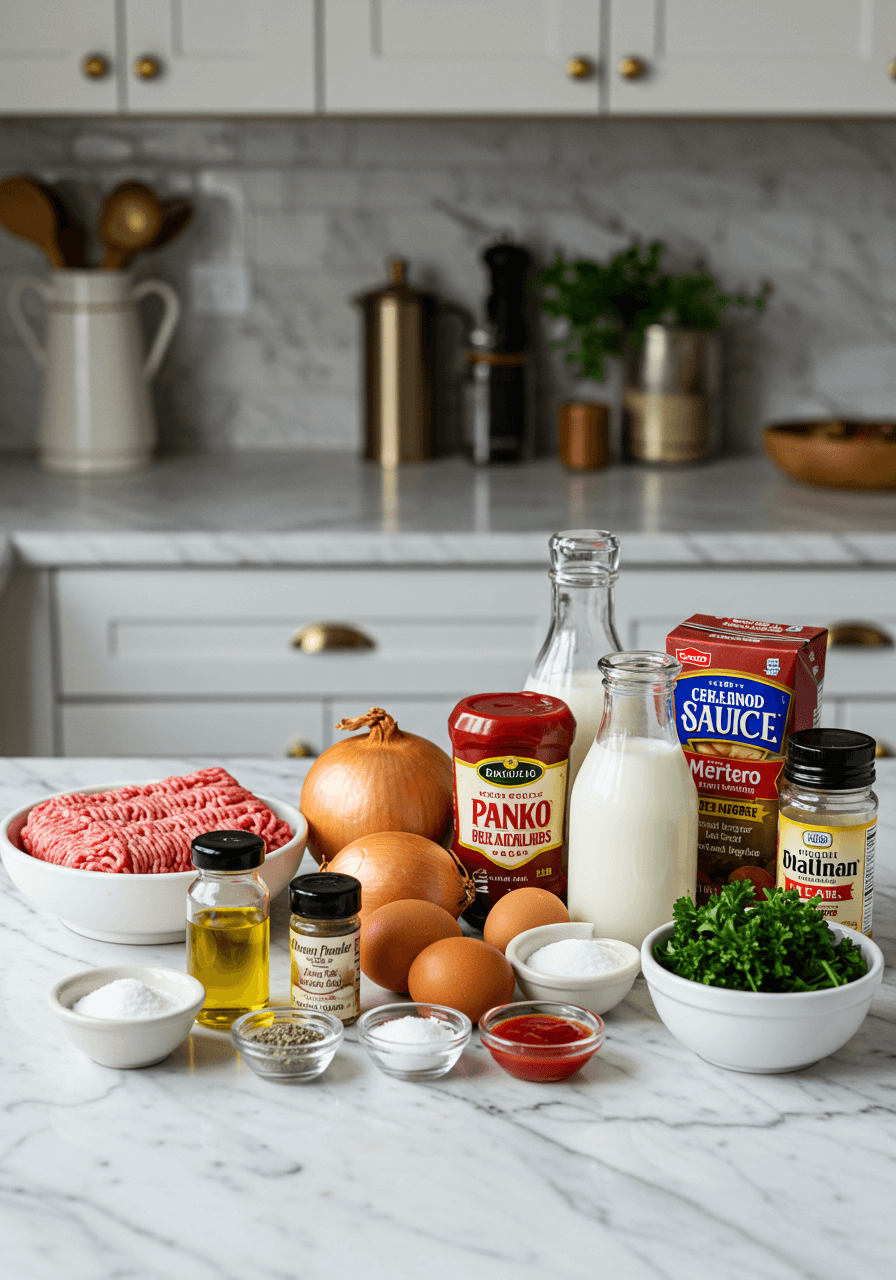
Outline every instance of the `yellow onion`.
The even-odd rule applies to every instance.
[[[397,900],[418,899],[435,903],[456,919],[475,897],[475,886],[456,856],[423,836],[400,832],[383,831],[360,837],[346,846],[331,861],[322,863],[321,870],[355,876],[362,884],[362,902],[360,914],[362,920],[383,905]]]
[[[381,708],[371,708],[367,715],[342,720],[334,727],[345,732],[368,727],[370,732],[335,743],[316,760],[306,776],[299,806],[309,826],[308,848],[317,861],[332,858],[343,847],[360,836],[386,831],[409,832],[436,841],[448,827],[452,806],[452,765],[446,753],[426,738],[400,731],[394,719]]]

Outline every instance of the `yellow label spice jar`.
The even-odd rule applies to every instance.
[[[875,740],[867,734],[839,729],[816,728],[795,732],[788,737],[784,769],[785,785],[779,796],[777,887],[798,890],[802,898],[820,897],[819,907],[829,923],[843,925],[867,935],[871,935],[877,798],[871,788],[875,778]]]
[[[297,877],[290,882],[290,942],[291,1002],[295,1006],[332,1014],[347,1024],[355,1021],[360,1013],[360,932],[361,884],[355,877],[339,873],[322,871]]]

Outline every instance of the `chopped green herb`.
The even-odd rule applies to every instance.
[[[844,935],[838,943],[816,904],[820,899],[801,900],[797,890],[766,889],[766,901],[755,901],[752,882],[745,880],[723,886],[720,893],[698,909],[688,896],[678,899],[673,908],[674,931],[653,948],[656,961],[680,977],[723,988],[770,992],[812,991],[846,984],[863,976],[868,969],[860,948]]]

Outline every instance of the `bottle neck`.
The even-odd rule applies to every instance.
[[[248,870],[231,872],[221,871],[214,871],[207,869],[199,869],[200,878],[209,882],[225,885],[233,885],[245,882],[257,882],[257,878],[261,870],[261,866]]]
[[[600,663],[604,688],[604,714],[596,740],[605,742],[630,738],[647,739],[677,747],[679,742],[675,719],[673,694],[675,679],[681,668],[677,660],[664,654],[648,652],[630,652],[607,655]]]
[[[601,657],[621,647],[615,630],[614,607],[614,593],[615,575],[603,575],[587,580],[570,581],[559,574],[552,574],[552,616],[547,638],[533,668],[532,677],[545,682],[581,671],[590,675],[595,684],[599,683],[597,664]]]

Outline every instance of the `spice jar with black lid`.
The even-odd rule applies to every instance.
[[[360,1014],[360,935],[361,883],[354,877],[339,873],[322,871],[296,877],[290,883],[290,947],[291,1001],[294,1006],[333,1014],[346,1024],[354,1022]]]
[[[781,888],[798,890],[802,899],[814,898],[829,924],[845,926],[871,936],[875,845],[878,802],[872,787],[875,777],[875,740],[867,734],[835,728],[815,728],[795,732],[788,737],[784,770],[785,783],[779,798],[777,885]]]
[[[196,837],[191,841],[191,858],[199,873],[187,892],[187,971],[205,985],[207,998],[196,1020],[207,1027],[227,1028],[240,1015],[265,1007],[269,998],[269,892],[259,872],[265,858],[265,841],[249,831],[213,831]]]

